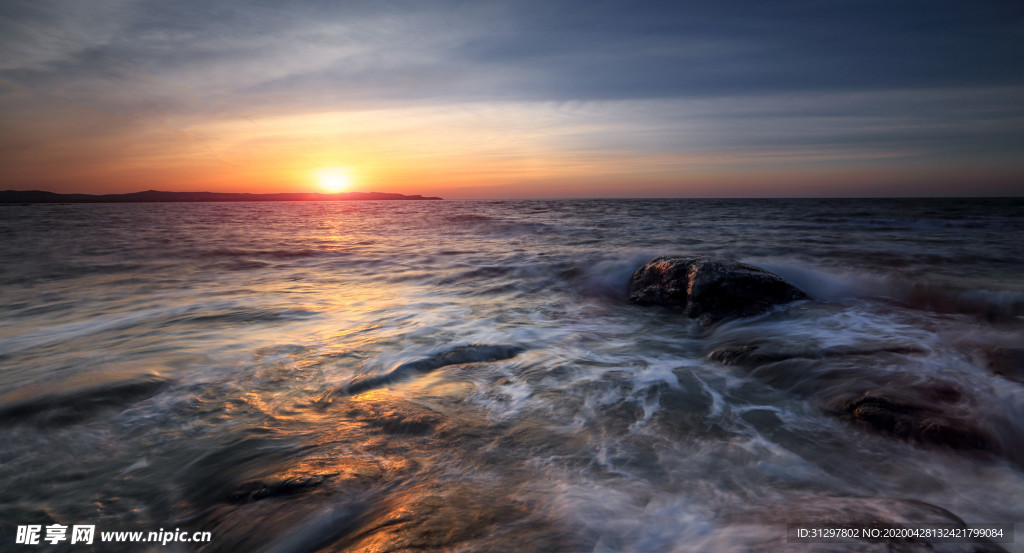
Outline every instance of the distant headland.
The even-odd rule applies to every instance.
[[[346,201],[369,200],[443,200],[438,197],[426,197],[419,195],[406,195],[394,193],[368,192],[349,192],[328,194],[320,193],[283,193],[263,194],[241,193],[147,191],[121,194],[94,195],[90,194],[60,194],[51,192],[34,190],[27,191],[7,190],[0,192],[0,203],[119,203],[142,202],[258,202],[281,201]]]

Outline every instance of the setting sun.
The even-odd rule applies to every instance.
[[[337,168],[331,168],[318,171],[317,178],[320,186],[324,189],[330,192],[340,192],[347,189],[351,184],[352,179],[350,175],[346,170]]]

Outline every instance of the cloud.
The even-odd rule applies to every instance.
[[[1024,47],[1019,39],[1024,19],[1014,3],[910,2],[739,2],[549,2],[518,0],[491,6],[465,2],[307,2],[286,3],[184,0],[177,2],[27,2],[15,0],[0,7],[0,48],[5,54],[1,78],[106,110],[126,98],[109,99],[108,90],[75,84],[99,79],[139,97],[157,95],[150,82],[163,82],[168,89],[184,89],[204,101],[187,109],[217,109],[240,104],[278,109],[370,102],[548,101],[671,98],[819,91],[1024,85]],[[162,99],[154,104],[173,109],[175,104]],[[64,82],[64,90],[53,89],[55,80]]]
[[[1024,175],[1019,158],[1024,146],[1024,52],[1022,8],[1016,2],[837,2],[597,1],[588,3],[515,0],[495,4],[430,0],[277,2],[182,0],[178,2],[13,0],[0,4],[0,76],[19,92],[0,94],[0,109],[16,115],[3,122],[5,156],[22,176],[45,171],[45,152],[60,143],[69,166],[83,165],[82,156],[69,155],[76,143],[93,158],[180,168],[195,163],[191,174],[270,158],[281,164],[317,163],[328,154],[354,156],[383,172],[388,158],[433,174],[506,183],[543,174],[581,181],[614,174],[659,175],[684,181],[697,172],[817,169],[910,167],[956,162],[971,166],[999,166]],[[43,101],[65,106],[53,113],[62,123],[46,122],[38,107]]]
[[[90,49],[110,41],[121,32],[131,19],[136,0],[113,0],[100,2],[55,0],[9,0],[0,4],[0,59],[0,70],[32,67],[63,60],[82,50]]]

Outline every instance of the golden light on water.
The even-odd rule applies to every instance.
[[[320,186],[325,190],[332,193],[341,192],[349,188],[352,183],[352,178],[348,170],[341,168],[329,168],[320,170],[316,174],[317,180]]]

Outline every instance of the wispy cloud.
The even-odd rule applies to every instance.
[[[861,1],[824,3],[618,2],[565,3],[518,0],[491,5],[455,1],[327,2],[183,1],[179,2],[11,0],[0,6],[0,79],[10,84],[1,92],[0,154],[11,168],[1,185],[16,188],[34,182],[67,187],[113,183],[116,166],[149,167],[220,186],[230,181],[283,184],[305,165],[342,159],[389,185],[415,174],[432,175],[438,188],[444,180],[513,185],[526,178],[566,178],[583,192],[587,181],[657,174],[668,192],[681,192],[700,175],[732,171],[746,180],[758,170],[806,172],[947,166],[953,163],[1024,177],[1024,45],[1024,17],[1018,3],[900,2]],[[64,162],[44,168],[46,157]]]

